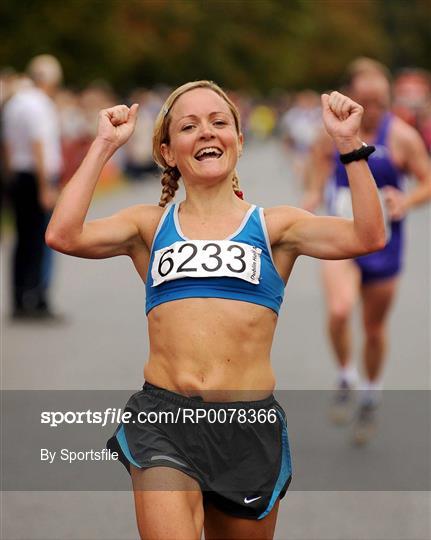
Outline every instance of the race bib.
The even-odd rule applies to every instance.
[[[349,219],[353,219],[353,214],[351,192],[348,187],[340,187],[336,189],[335,202],[335,216],[341,217]],[[389,242],[391,235],[391,222],[387,210],[382,191],[378,188],[378,193],[383,213],[386,235],[386,242]]]
[[[335,216],[342,217],[348,219],[353,219],[352,201],[350,189],[345,187],[340,187],[336,189],[335,198]]]
[[[190,241],[179,241],[167,247],[156,251],[151,269],[151,274],[153,281],[153,288],[165,282],[186,277],[196,277],[200,278],[215,277],[235,277],[257,285],[259,283],[261,263],[260,256],[262,249],[245,243],[226,240],[211,241],[205,240],[192,240]]]

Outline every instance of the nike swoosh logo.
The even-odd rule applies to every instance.
[[[257,497],[254,497],[256,498],[248,499],[246,496],[244,499],[244,503],[247,504],[251,503],[263,497],[261,496]]]

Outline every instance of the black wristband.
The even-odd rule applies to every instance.
[[[368,160],[368,158],[375,150],[375,146],[369,145],[362,143],[362,146],[358,149],[354,150],[351,152],[344,154],[340,154],[340,161],[345,165],[350,163],[354,161],[358,161],[363,159]]]

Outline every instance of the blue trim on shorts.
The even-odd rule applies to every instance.
[[[125,433],[124,427],[122,424],[119,430],[118,430],[116,434],[116,438],[124,455],[128,460],[133,465],[138,468],[142,468],[133,458],[129,449]]]
[[[262,519],[269,514],[287,481],[292,474],[292,470],[290,456],[287,427],[284,418],[277,409],[277,414],[281,422],[282,428],[282,448],[281,450],[282,454],[280,470],[271,498],[267,507],[257,518],[258,520]]]

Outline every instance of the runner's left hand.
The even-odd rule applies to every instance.
[[[391,186],[385,186],[383,189],[384,199],[387,210],[389,216],[392,221],[400,221],[406,214],[408,209],[407,207],[405,194],[400,190]]]
[[[362,146],[359,137],[359,130],[363,113],[363,107],[346,96],[338,92],[334,91],[329,95],[323,93],[321,97],[323,110],[323,122],[328,133],[333,139],[340,153],[347,153]]]

